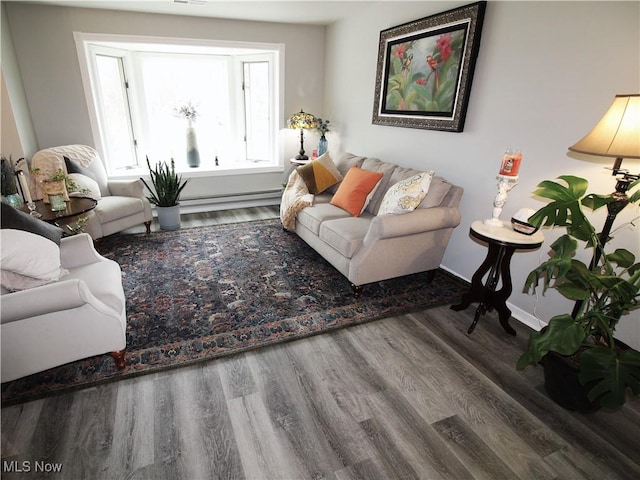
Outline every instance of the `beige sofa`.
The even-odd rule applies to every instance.
[[[420,272],[430,272],[431,279],[440,265],[453,230],[460,222],[461,217],[458,207],[464,190],[438,176],[434,176],[426,197],[414,211],[399,215],[377,215],[383,197],[389,187],[416,174],[418,170],[401,167],[372,158],[367,158],[345,153],[334,162],[343,177],[351,166],[357,165],[363,169],[383,173],[383,178],[365,210],[359,217],[353,217],[347,212],[329,203],[338,186],[314,197],[313,204],[299,211],[296,217],[294,232],[328,261],[350,281],[356,297],[360,296],[363,285],[374,282]]]

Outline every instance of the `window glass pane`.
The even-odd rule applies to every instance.
[[[152,162],[174,158],[178,167],[187,168],[186,128],[189,120],[177,116],[177,111],[181,106],[190,104],[194,106],[197,112],[195,123],[201,166],[213,166],[216,154],[222,159],[232,159],[232,146],[228,69],[226,59],[210,55],[144,54],[140,56],[142,77],[144,110],[147,122],[144,148]]]
[[[248,160],[255,161],[266,161],[270,160],[271,144],[269,109],[269,62],[252,62],[244,64],[244,86],[245,112],[246,155]]]
[[[126,92],[121,58],[103,55],[96,55],[96,66],[99,80],[98,85],[101,100],[103,136],[108,163],[112,169],[120,169],[137,165],[133,143],[133,138],[130,126],[130,112]]]

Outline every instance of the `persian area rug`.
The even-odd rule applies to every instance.
[[[431,284],[426,284],[426,273],[365,285],[361,298],[355,300],[348,280],[293,233],[284,231],[278,218],[245,223],[193,228],[169,232],[116,236],[101,240],[99,248],[101,254],[120,263],[127,302],[127,368],[120,372],[109,355],[100,355],[61,366],[1,385],[3,405],[22,402],[51,394],[192,363],[363,322],[458,301],[468,284],[440,270]]]

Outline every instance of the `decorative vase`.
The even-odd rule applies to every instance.
[[[320,137],[318,145],[318,156],[320,156],[327,152],[328,146],[328,142],[324,134]]]
[[[199,154],[196,134],[195,125],[193,120],[189,119],[187,128],[186,132],[187,154],[187,163],[189,167],[194,168],[199,167],[200,163],[200,159]]]
[[[156,207],[158,216],[159,225],[161,230],[175,230],[180,229],[181,225],[180,216],[180,204],[168,207],[162,207],[158,206]]]
[[[11,194],[3,196],[2,199],[3,202],[15,208],[19,209],[23,206],[24,202],[24,201],[21,195],[17,193],[13,193],[15,194]]]

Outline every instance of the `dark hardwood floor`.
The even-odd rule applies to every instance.
[[[458,313],[445,306],[380,320],[200,364],[121,381],[2,409],[2,478],[121,479],[406,479],[640,479],[640,402],[634,401],[618,411],[582,415],[563,410],[545,395],[541,367],[517,371],[514,366],[526,343],[528,328],[512,320],[518,337],[507,336],[494,313],[483,316],[472,336],[466,333],[474,314],[473,307]],[[232,221],[277,215],[277,210],[267,208],[224,213]],[[196,219],[186,225],[221,221],[221,216]],[[59,473],[34,472],[38,468],[62,468]],[[19,473],[15,469],[27,466],[32,471]]]

